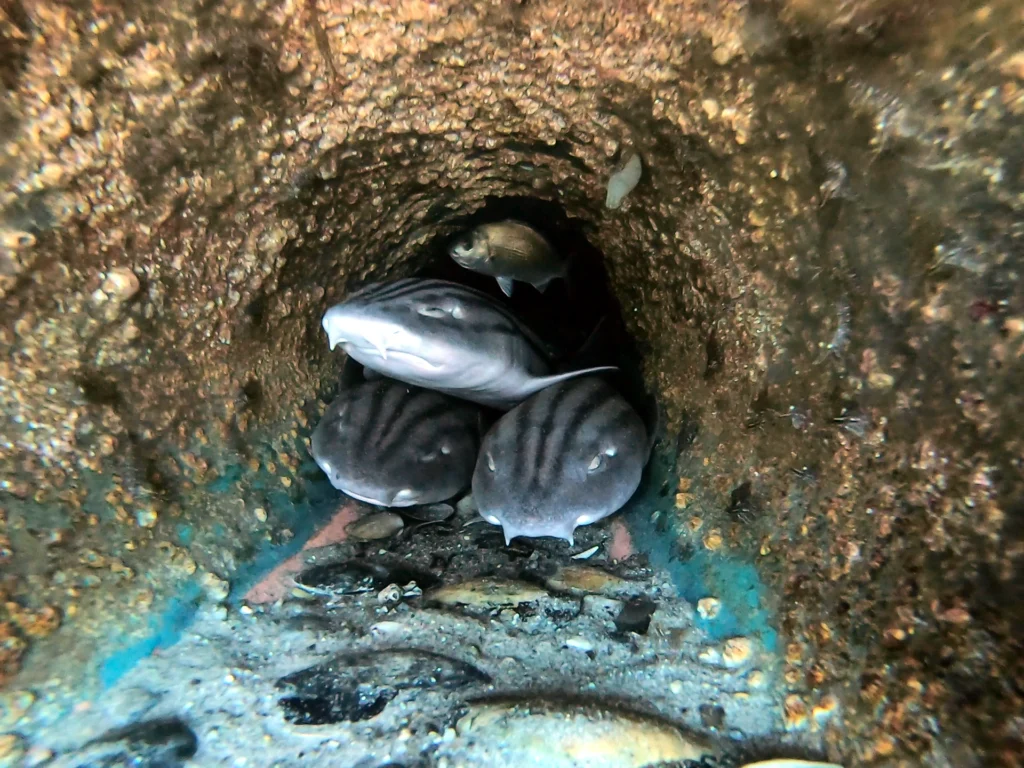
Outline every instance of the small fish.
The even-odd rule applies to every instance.
[[[469,485],[480,440],[480,409],[468,403],[388,379],[380,379],[363,383],[343,391],[328,409],[312,434],[311,449],[313,457],[335,488],[360,501],[383,507],[402,507],[439,502],[453,497]]]
[[[524,223],[512,220],[480,225],[454,242],[449,252],[455,262],[467,269],[496,278],[500,288],[506,296],[512,297],[514,280],[528,283],[543,292],[552,280],[566,277],[568,262],[558,256],[547,240],[538,232]]]
[[[322,322],[332,349],[340,345],[351,358],[389,377],[499,409],[509,409],[547,386],[589,373],[617,370],[613,367],[595,367],[552,375],[543,343],[511,313],[486,294],[448,281],[408,278],[386,283],[376,283],[366,286],[326,312]]]
[[[637,489],[647,457],[647,436],[641,418],[613,388],[598,377],[586,377],[548,387],[502,417],[484,437],[472,482],[472,493],[482,517],[490,523],[502,526],[507,544],[517,536],[533,537],[552,536],[572,543],[574,528],[600,520],[621,508]]]

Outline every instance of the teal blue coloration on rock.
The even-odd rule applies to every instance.
[[[109,656],[100,663],[99,668],[100,681],[104,689],[110,688],[126,673],[138,663],[159,649],[169,647],[179,640],[182,632],[193,619],[201,598],[201,589],[197,581],[190,580],[181,588],[176,596],[169,601],[163,611],[150,617],[149,622],[150,631],[148,635]]]
[[[186,547],[190,545],[194,538],[194,530],[191,525],[182,523],[176,527],[176,533],[180,545]]]
[[[771,625],[772,615],[766,604],[767,592],[754,565],[733,557],[717,555],[705,550],[699,550],[686,560],[678,563],[673,578],[684,597],[693,604],[705,597],[716,597],[721,603],[720,613],[713,619],[697,618],[697,624],[713,639],[722,640],[741,635],[759,637],[763,647],[769,650],[777,650],[777,632]]]
[[[300,551],[309,538],[340,509],[345,497],[334,489],[316,465],[311,462],[311,474],[315,473],[315,479],[307,479],[303,481],[304,494],[302,500],[293,500],[284,491],[272,490],[266,493],[267,508],[282,527],[287,527],[294,534],[285,544],[266,544],[256,551],[247,564],[240,567],[232,574],[229,601],[233,604],[239,603],[247,592],[279,564]]]
[[[774,613],[768,602],[768,592],[755,565],[737,557],[710,552],[702,548],[680,553],[677,543],[680,538],[673,511],[664,511],[665,501],[658,493],[668,483],[673,487],[679,472],[671,458],[656,452],[649,464],[641,489],[626,508],[624,515],[636,550],[647,555],[652,566],[667,571],[680,595],[693,604],[704,597],[716,597],[721,603],[719,614],[713,619],[697,618],[697,625],[713,639],[722,640],[738,636],[755,636],[766,650],[779,652]],[[651,514],[656,509],[663,510],[657,522]]]
[[[207,486],[210,491],[220,493],[227,493],[233,490],[242,478],[243,472],[242,467],[237,464],[232,464],[224,469],[221,475]]]

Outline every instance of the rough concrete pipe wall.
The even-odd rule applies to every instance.
[[[787,725],[807,727],[807,710],[829,693],[843,705],[826,736],[862,760],[896,760],[926,753],[933,764],[1017,763],[1022,740],[1019,565],[1022,504],[1021,380],[1024,333],[1021,251],[1024,20],[1015,2],[594,2],[269,2],[104,4],[13,1],[0,7],[0,180],[0,404],[1,679],[63,702],[61,691],[94,691],[110,645],[151,632],[151,611],[204,590],[218,599],[241,564],[294,536],[322,504],[302,444],[335,371],[316,326],[320,311],[357,280],[411,269],[418,249],[490,195],[528,194],[560,202],[603,250],[630,325],[647,352],[646,375],[665,398],[672,430],[698,435],[678,466],[678,556],[726,548],[754,561],[776,598],[787,665]],[[642,153],[647,171],[619,211],[603,210],[604,182],[625,149]]]

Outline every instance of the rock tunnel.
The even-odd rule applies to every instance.
[[[431,700],[435,731],[416,719],[417,699],[392,691],[352,720],[378,728],[368,745],[359,765],[472,765],[444,755],[449,714],[463,704],[459,686],[485,673],[494,693],[533,695],[525,660],[508,667],[516,637],[565,656],[561,687],[602,697],[730,744],[736,754],[816,758],[849,765],[1020,766],[1024,752],[1022,621],[1024,257],[1024,17],[1018,2],[608,0],[566,5],[535,0],[306,0],[119,2],[16,0],[0,5],[0,342],[0,762],[32,765],[157,749],[171,765],[356,764],[351,722],[279,696],[221,701],[232,717],[209,718],[184,688],[289,680],[326,654],[411,647],[442,654],[427,623],[416,596],[354,609],[270,577],[311,551],[348,552],[341,529],[355,514],[309,460],[308,436],[338,384],[343,356],[329,352],[319,322],[324,310],[364,282],[422,273],[466,223],[516,211],[585,253],[580,280],[605,286],[637,351],[637,372],[662,409],[660,434],[642,491],[622,513],[580,539],[600,550],[591,562],[570,560],[583,546],[475,544],[448,561],[490,578],[534,565],[595,568],[612,581],[646,573],[640,623],[617,620],[613,639],[562,622],[584,592],[540,587],[542,608],[501,607],[472,617],[432,608],[446,627],[448,698]],[[633,154],[642,158],[641,181],[616,209],[605,206],[608,179]],[[436,525],[402,533],[407,557],[449,546]],[[612,558],[613,537],[629,538],[632,555]],[[581,302],[579,333],[602,309]],[[658,764],[654,751],[608,764]],[[593,589],[597,609],[621,596]]]

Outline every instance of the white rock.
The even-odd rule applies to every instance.
[[[623,165],[612,173],[608,182],[605,206],[609,209],[618,209],[622,202],[638,184],[642,174],[642,163],[639,155],[634,153]]]

